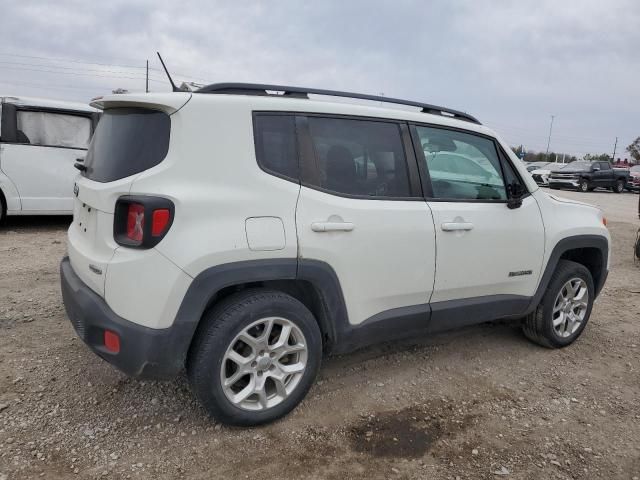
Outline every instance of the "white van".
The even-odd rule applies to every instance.
[[[99,116],[98,111],[84,104],[23,97],[0,96],[0,221],[7,215],[71,215],[73,211],[73,182],[78,172],[74,166],[78,159],[83,159]]]

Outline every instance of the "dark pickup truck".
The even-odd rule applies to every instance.
[[[559,170],[551,171],[548,181],[549,187],[554,189],[565,188],[577,189],[584,192],[591,191],[598,187],[611,189],[617,193],[623,192],[629,180],[630,175],[628,170],[624,169],[614,169],[608,161],[589,162],[577,161],[567,164]]]

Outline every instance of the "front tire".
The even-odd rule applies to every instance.
[[[585,180],[581,180],[578,187],[579,190],[584,193],[588,192],[590,187],[589,188],[589,183]]]
[[[613,188],[613,191],[616,193],[621,193],[624,191],[626,182],[623,180],[618,180]]]
[[[218,421],[229,425],[250,426],[271,422],[287,414],[301,402],[312,385],[320,367],[322,352],[322,338],[317,322],[309,310],[298,300],[281,292],[263,289],[252,289],[230,296],[205,314],[189,356],[187,371],[194,392],[210,415]]]
[[[524,319],[523,332],[531,341],[548,348],[561,348],[569,345],[577,339],[585,328],[590,316],[595,296],[594,284],[591,274],[587,268],[578,263],[566,260],[560,260],[538,307]]]

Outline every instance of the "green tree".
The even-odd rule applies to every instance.
[[[637,137],[626,149],[629,153],[636,163],[640,163],[640,137]]]

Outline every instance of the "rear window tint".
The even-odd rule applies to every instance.
[[[378,121],[334,118],[309,117],[309,126],[315,154],[315,158],[318,171],[318,181],[316,186],[332,192],[365,198],[376,197],[392,197],[405,198],[411,196],[408,178],[405,154],[402,142],[400,129],[397,124]]]
[[[298,181],[298,160],[296,144],[295,124],[294,115],[256,114],[254,118],[254,130],[257,162],[261,167],[269,172]]]
[[[89,179],[100,182],[109,182],[139,173],[157,165],[165,158],[168,151],[170,138],[170,118],[166,113],[142,108],[115,108],[106,110],[100,119],[89,148],[85,161],[86,170],[83,174]]]

